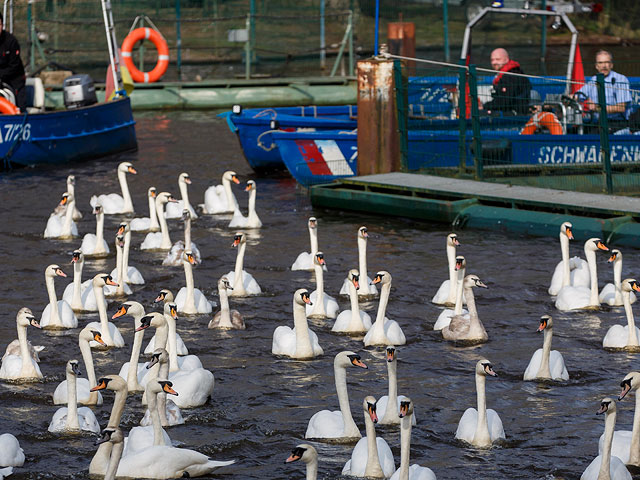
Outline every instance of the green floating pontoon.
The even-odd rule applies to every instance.
[[[523,186],[516,186],[419,174],[399,173],[389,173],[341,179],[333,184],[311,186],[311,200],[312,206],[399,216],[452,224],[456,228],[474,228],[495,229],[539,236],[557,236],[562,222],[572,221],[574,235],[579,239],[597,237],[617,245],[640,246],[640,198],[576,192]]]

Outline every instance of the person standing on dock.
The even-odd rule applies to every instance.
[[[493,89],[492,100],[479,107],[489,115],[498,112],[503,112],[503,114],[518,115],[528,114],[529,108],[531,85],[528,78],[521,76],[504,74],[509,73],[524,74],[519,63],[510,59],[507,51],[503,48],[498,48],[492,51],[490,59],[492,68],[498,72],[493,81]]]
[[[16,37],[3,28],[3,17],[0,13],[0,81],[10,86],[14,93],[17,107],[23,112],[26,110],[25,70],[20,55],[20,46]]]

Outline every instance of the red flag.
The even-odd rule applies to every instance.
[[[585,83],[584,68],[579,45],[576,43],[576,47],[574,60],[571,78],[572,82],[570,91],[572,95],[582,87]]]

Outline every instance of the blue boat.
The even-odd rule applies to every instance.
[[[277,145],[272,138],[272,134],[275,130],[292,132],[299,131],[334,130],[340,129],[352,130],[357,127],[357,106],[310,106],[257,109],[249,109],[225,112],[218,116],[225,118],[231,131],[237,135],[245,157],[251,167],[258,172],[270,172],[276,170],[283,170],[285,166]]]
[[[48,164],[58,164],[94,158],[137,149],[135,126],[129,97],[104,103],[58,111],[20,115],[0,115],[0,152],[5,170],[19,165]]]

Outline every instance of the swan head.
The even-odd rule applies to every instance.
[[[145,313],[144,308],[139,302],[133,301],[127,301],[120,305],[116,313],[113,314],[112,319],[118,318],[128,314],[133,316],[137,315],[144,316]]]
[[[163,364],[167,363],[169,360],[169,354],[167,350],[163,348],[158,348],[154,350],[154,351],[145,369],[149,369],[158,363]]]
[[[323,252],[317,252],[314,257],[314,265],[318,266],[322,266],[326,265],[326,261],[325,261]]]
[[[361,226],[358,230],[358,238],[360,238],[365,239],[369,237],[368,232],[368,230],[366,226]]]
[[[613,399],[609,397],[606,397],[601,400],[599,409],[596,413],[597,415],[606,414],[608,415],[616,412],[616,405]]]
[[[455,270],[458,271],[462,269],[466,268],[466,260],[464,256],[458,255],[455,260]]]
[[[181,218],[183,222],[185,222],[191,219],[190,211],[187,209],[183,209]]]
[[[359,290],[359,271],[356,269],[352,269],[348,272],[348,276],[347,278],[354,286],[356,290]]]
[[[493,369],[493,367],[490,361],[486,359],[482,359],[477,362],[476,367],[476,375],[487,376],[491,376],[498,377],[497,373]]]
[[[369,416],[371,420],[374,424],[378,422],[378,419],[376,411],[377,405],[377,400],[372,396],[366,396],[363,402],[363,410],[365,414]]]
[[[97,204],[93,207],[93,211],[92,213],[97,216],[103,214],[103,209],[102,205],[98,204]]]
[[[126,382],[123,378],[118,375],[109,375],[102,377],[97,380],[97,385],[90,389],[91,392],[107,389],[115,391],[128,391]]]
[[[450,246],[456,246],[456,247],[460,245],[460,243],[458,239],[457,234],[453,233],[450,233],[447,237],[447,245]]]
[[[236,232],[234,235],[233,240],[232,247],[237,247],[242,244],[247,242],[246,241],[246,240],[244,232]]]
[[[389,363],[396,361],[397,357],[397,351],[395,347],[393,346],[387,346],[385,350],[386,361]]]
[[[67,185],[70,186],[75,186],[76,182],[75,177],[75,175],[68,175],[67,180]]]
[[[222,181],[232,182],[238,184],[240,183],[236,173],[235,171],[225,171],[222,177]]]
[[[178,318],[178,312],[176,303],[168,302],[164,304],[164,308],[163,313],[167,316],[172,318],[175,320],[179,319]]]
[[[118,285],[109,274],[104,273],[100,273],[95,275],[92,281],[92,286],[100,288],[106,286],[106,285],[115,286],[117,287]]]
[[[400,402],[399,415],[400,419],[401,418],[413,415],[414,408],[413,407],[413,403],[410,398],[406,397]]]
[[[295,447],[291,452],[290,456],[285,460],[285,463],[289,463],[301,460],[306,464],[317,460],[317,452],[315,448],[311,445],[307,444],[300,444]]]
[[[26,307],[22,307],[18,312],[16,319],[17,325],[24,327],[31,325],[37,328],[41,328],[39,321],[34,317],[32,311]]]
[[[609,251],[609,248],[602,242],[600,238],[593,237],[589,239],[585,242],[584,247],[585,254],[588,252],[594,252],[600,250],[605,251]]]
[[[81,376],[81,373],[78,360],[74,359],[67,361],[66,369],[66,373],[77,376]]]
[[[155,198],[156,198],[157,194],[157,189],[154,187],[149,187],[148,192],[148,197]]]
[[[621,262],[622,258],[622,255],[619,249],[612,249],[611,252],[609,260],[608,258],[608,263],[613,263],[617,260],[619,259]]]
[[[639,292],[640,292],[640,286],[636,280],[637,279],[629,278],[623,281],[621,285],[621,289],[626,292],[630,292],[633,290]]]
[[[164,303],[171,302],[175,299],[171,291],[167,289],[162,289],[159,293],[153,303],[157,303],[162,302]]]
[[[150,380],[146,385],[145,392],[146,390],[147,397],[160,393],[165,393],[173,395],[178,396],[178,392],[173,389],[173,382],[166,380]]]
[[[104,428],[96,440],[94,445],[100,445],[100,444],[109,442],[113,444],[120,443],[124,442],[124,436],[122,432],[119,428],[114,429],[112,428]]]
[[[541,332],[545,330],[545,329],[548,330],[552,329],[553,325],[552,317],[549,315],[542,315],[540,319],[540,324],[537,330],[537,332]]]
[[[120,172],[128,173],[133,174],[137,174],[137,170],[134,168],[132,163],[128,162],[123,162],[121,163],[120,163],[117,170]]]
[[[84,258],[81,249],[77,249],[72,252],[72,258],[70,263],[75,263],[82,264],[84,260]]]
[[[392,278],[389,272],[385,271],[378,271],[372,280],[371,284],[376,284],[381,283],[379,284],[384,285],[391,284]]]
[[[317,227],[317,221],[316,217],[310,217],[308,220],[308,228],[311,229],[316,229]]]
[[[67,277],[67,276],[61,268],[56,264],[50,264],[45,270],[45,277],[50,277],[52,278],[58,276],[63,277]]]
[[[189,250],[183,252],[183,261],[192,265],[196,265],[197,262],[193,253],[191,250]]]
[[[219,279],[218,283],[218,287],[219,291],[226,290],[233,290],[233,288],[230,283],[227,277],[225,276],[224,276]]]
[[[634,371],[628,373],[620,384],[620,386],[622,389],[620,394],[617,400],[621,400],[632,390],[637,390],[640,386],[640,372]]]
[[[63,194],[59,203],[60,206],[65,206],[74,201],[74,198],[72,194],[68,192],[63,193]]]
[[[367,365],[362,361],[360,355],[357,354],[351,351],[344,351],[337,354],[334,359],[334,367],[340,367],[345,368],[349,366],[354,366],[365,369],[368,369]]]
[[[80,332],[79,336],[79,340],[88,342],[90,341],[94,341],[103,346],[106,346],[106,343],[102,340],[101,333],[89,326],[87,326]]]
[[[293,299],[294,297],[294,303],[298,304],[299,305],[306,305],[304,304],[312,305],[312,302],[311,302],[309,293],[307,289],[301,288],[303,289],[298,289],[294,294]]]
[[[124,246],[124,235],[116,235],[115,238],[115,243],[116,249],[123,248]]]
[[[255,192],[256,188],[256,182],[253,180],[248,180],[246,184],[245,191],[248,192],[254,190]]]
[[[179,201],[169,192],[162,192],[159,194],[157,194],[156,198],[156,202],[157,206],[158,204],[163,205],[170,202],[172,203],[176,203]]]
[[[116,233],[117,236],[121,236],[124,235],[125,232],[129,230],[129,224],[126,222],[122,222],[118,225],[118,229]]]
[[[474,274],[470,274],[465,277],[464,283],[464,287],[467,288],[479,287],[480,288],[488,288],[487,285],[482,282],[478,276]]]
[[[569,240],[573,240],[574,238],[572,231],[572,226],[571,222],[563,222],[561,225],[560,234],[566,236]]]
[[[192,184],[192,182],[188,173],[184,172],[183,172],[179,175],[178,179],[179,183],[181,182],[186,184],[188,185]]]

